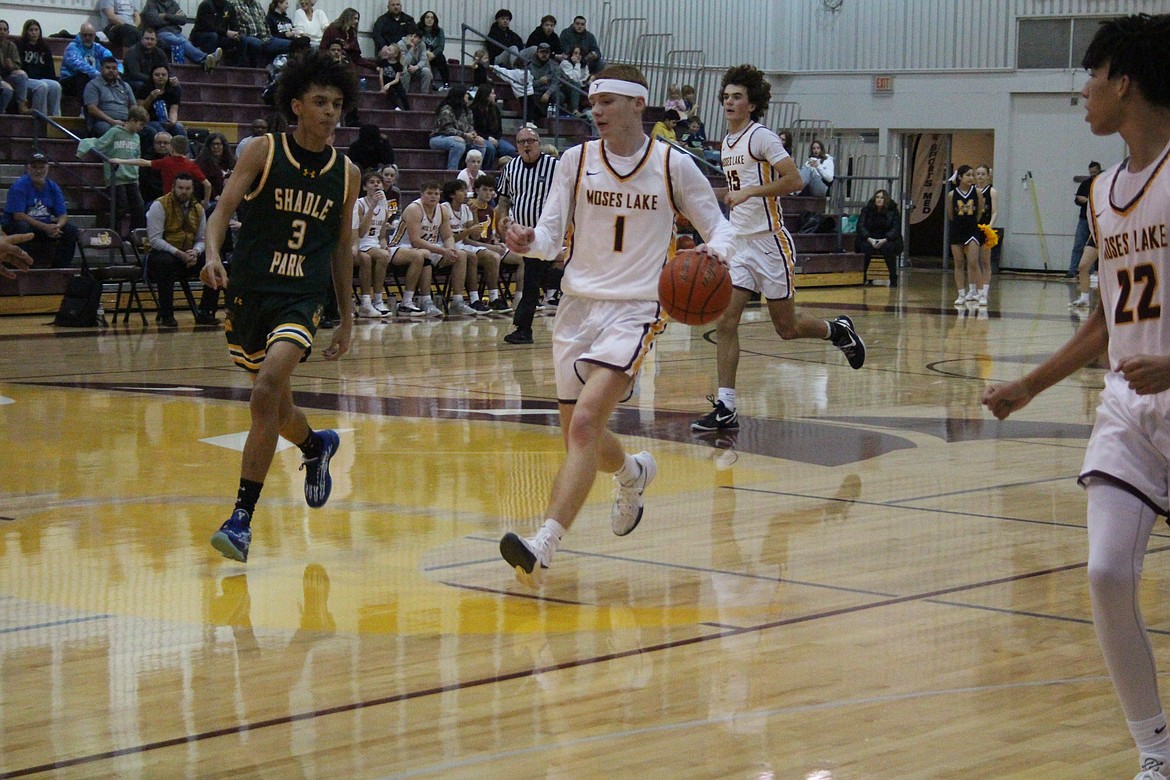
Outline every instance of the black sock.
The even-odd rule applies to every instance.
[[[263,483],[249,480],[241,478],[235,508],[247,510],[249,516],[254,513],[255,507],[263,487]]]
[[[843,326],[834,320],[832,321],[826,321],[829,327],[829,335],[828,340],[835,342],[840,339],[847,336],[847,334]]]
[[[321,439],[310,429],[307,437],[303,442],[296,444],[306,459],[311,460],[319,457],[322,453],[323,447]]]

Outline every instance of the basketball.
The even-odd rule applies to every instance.
[[[685,249],[677,253],[664,267],[659,280],[659,299],[665,311],[673,320],[690,325],[701,325],[710,323],[719,317],[729,304],[732,290],[731,280],[727,267],[714,258],[693,249]]]

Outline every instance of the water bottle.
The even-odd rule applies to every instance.
[[[553,102],[550,101],[547,110],[547,117],[552,118],[556,117],[556,108]]]

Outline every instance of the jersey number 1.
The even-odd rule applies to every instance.
[[[1142,284],[1142,290],[1136,309],[1136,320],[1140,321],[1160,318],[1161,306],[1152,302],[1157,288],[1157,280],[1155,268],[1150,264],[1142,264],[1131,268],[1118,268],[1117,276],[1120,287],[1119,296],[1115,310],[1115,324],[1131,323],[1135,321],[1135,311],[1129,308],[1129,300],[1135,284]]]
[[[621,252],[623,249],[624,236],[625,216],[619,216],[615,219],[613,252]]]

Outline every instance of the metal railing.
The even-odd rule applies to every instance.
[[[65,166],[46,154],[47,159],[51,167],[63,172],[77,182],[76,186],[83,191],[95,191],[110,201],[110,225],[112,229],[117,230],[117,200],[115,194],[116,185],[112,175],[108,189],[94,186],[87,183],[76,172]],[[43,153],[40,146],[41,132],[44,123],[52,126],[67,137],[79,143],[83,140],[67,128],[38,110],[33,110],[32,115],[40,121],[34,123],[33,147],[36,152]],[[109,166],[111,163],[111,158],[94,148],[91,153],[97,156]]]

